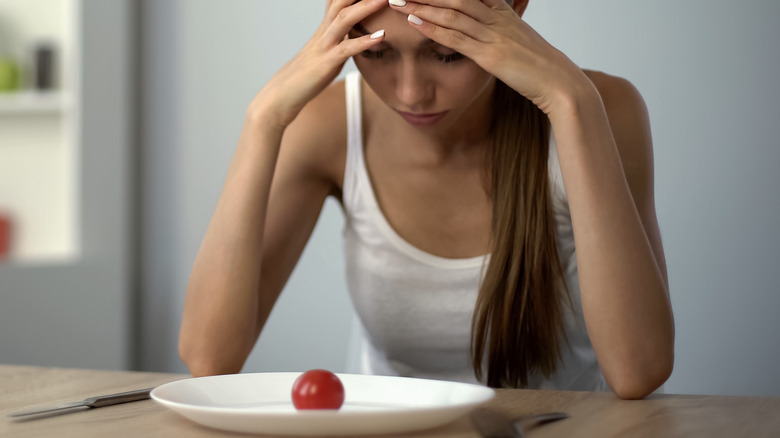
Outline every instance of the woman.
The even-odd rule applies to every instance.
[[[218,205],[195,262],[186,299],[180,339],[180,354],[194,376],[239,372],[312,231],[326,196],[340,198],[346,214],[345,241],[348,286],[366,334],[364,364],[367,372],[483,382],[491,386],[596,390],[610,388],[621,398],[643,398],[669,377],[673,364],[674,325],[667,287],[665,262],[654,208],[652,150],[648,119],[642,98],[628,81],[601,73],[581,70],[521,20],[528,1],[476,0],[328,0],[325,18],[312,39],[253,99]],[[361,76],[351,74],[345,82],[332,83],[348,58],[353,57]]]

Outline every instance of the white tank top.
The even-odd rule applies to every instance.
[[[344,237],[347,284],[361,327],[361,372],[368,374],[407,376],[477,383],[470,360],[470,337],[471,321],[484,264],[490,256],[461,259],[442,258],[423,251],[407,242],[392,228],[378,205],[364,159],[362,124],[361,78],[358,72],[347,74],[346,84],[348,144],[343,189],[343,203],[345,211]],[[554,140],[551,139],[549,163],[553,194],[553,206],[557,227],[557,242],[574,308],[564,307],[564,322],[569,344],[564,344],[557,372],[549,379],[534,375],[529,377],[529,388],[569,390],[605,390],[606,386],[585,328],[581,305],[572,226]]]

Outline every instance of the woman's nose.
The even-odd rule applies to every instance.
[[[400,62],[396,85],[397,98],[408,110],[415,111],[422,111],[433,96],[433,91],[432,82],[427,79],[424,72],[418,67],[416,61]]]

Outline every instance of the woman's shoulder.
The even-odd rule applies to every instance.
[[[625,78],[593,70],[583,70],[600,94],[611,127],[612,133],[627,171],[632,167],[647,165],[647,160],[652,160],[652,144],[648,110],[642,95],[634,84]]]
[[[294,149],[294,153],[303,169],[309,173],[328,180],[340,188],[343,177],[344,165],[346,157],[346,141],[347,137],[346,118],[345,87],[344,81],[340,80],[331,84],[307,104],[285,131],[284,142],[286,147]]]
[[[586,75],[594,85],[600,94],[605,107],[608,113],[617,110],[630,110],[645,109],[645,105],[644,100],[635,85],[627,79],[600,71],[592,70],[583,70]]]

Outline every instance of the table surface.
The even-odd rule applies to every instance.
[[[780,437],[780,398],[689,395],[655,395],[641,401],[624,401],[609,393],[560,391],[518,390],[497,390],[497,396],[487,406],[513,416],[554,411],[567,412],[571,418],[530,430],[527,435],[532,438],[575,437],[761,437]],[[102,408],[78,410],[63,414],[34,417],[26,420],[6,417],[14,412],[81,400],[88,397],[153,387],[190,376],[178,374],[104,371],[0,365],[0,435],[18,438],[55,436],[60,438],[101,436],[113,438],[134,437],[225,437],[248,436],[215,430],[198,425],[151,400],[147,400]],[[439,428],[396,436],[404,437],[478,437],[466,416]]]

